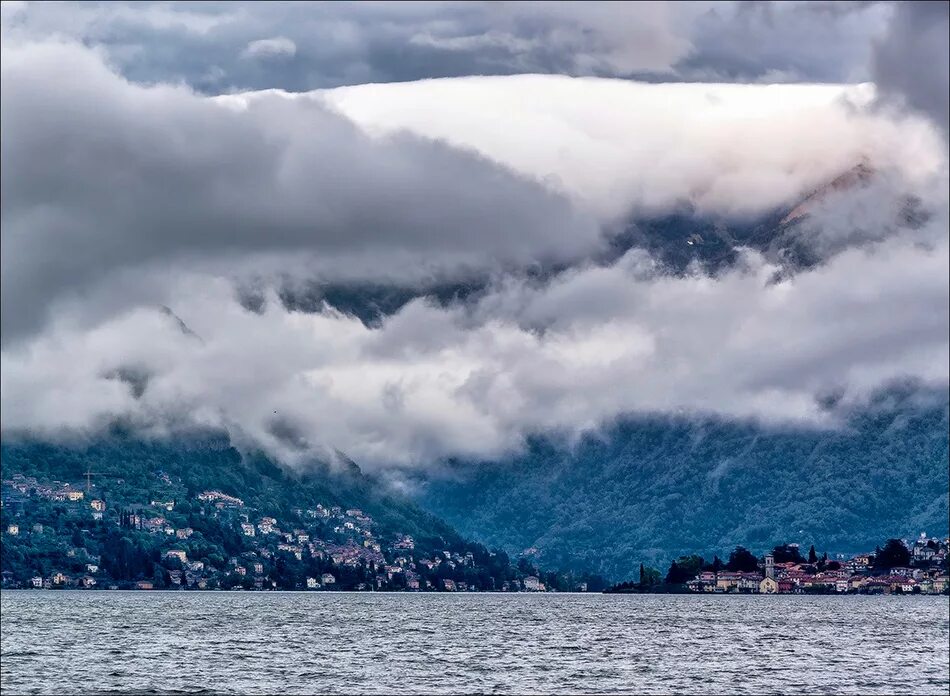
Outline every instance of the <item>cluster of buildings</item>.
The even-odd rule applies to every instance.
[[[2,482],[4,493],[1,500],[3,506],[21,506],[26,503],[31,492],[42,499],[54,502],[75,502],[83,500],[85,492],[72,484],[55,480],[49,483],[41,483],[34,477],[25,476],[21,474],[15,474],[10,478]]]
[[[950,582],[946,568],[950,539],[929,539],[925,533],[913,542],[903,542],[909,551],[910,564],[906,566],[886,569],[874,568],[874,554],[867,553],[816,564],[787,562],[775,564],[773,555],[767,555],[757,572],[703,571],[686,583],[688,589],[695,592],[784,594],[831,593],[889,594],[894,593],[927,594],[942,594],[947,592]]]
[[[182,513],[175,499],[155,498],[148,503],[107,505],[103,499],[78,491],[67,483],[42,484],[34,478],[16,475],[3,483],[3,505],[22,495],[24,503],[34,494],[45,500],[73,502],[66,515],[71,520],[102,520],[106,512],[106,522],[152,538],[151,547],[162,549],[153,577],[121,582],[112,577],[98,555],[93,555],[85,548],[71,547],[49,573],[24,580],[4,572],[4,586],[26,586],[41,589],[90,588],[154,589],[158,588],[225,589],[388,589],[462,591],[478,589],[475,583],[463,579],[476,569],[473,553],[444,550],[425,553],[417,549],[414,537],[403,533],[382,535],[371,515],[358,508],[317,505],[311,508],[293,508],[285,520],[262,514],[241,499],[217,490],[203,490]],[[7,509],[4,532],[28,545],[44,534],[62,530],[44,529],[42,524],[26,524],[32,515]],[[209,522],[217,528],[232,528],[243,540],[240,552],[226,557],[209,553],[206,535]],[[499,580],[497,589],[543,591],[545,586],[534,576],[523,580]],[[281,577],[278,567],[281,558],[294,560],[301,574]],[[202,528],[196,531],[187,521]]]

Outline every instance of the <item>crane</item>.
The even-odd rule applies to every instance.
[[[87,467],[87,470],[83,474],[86,478],[86,492],[88,495],[91,491],[91,477],[95,476],[116,478],[120,478],[118,475],[99,472],[95,472],[91,471],[91,467]]]

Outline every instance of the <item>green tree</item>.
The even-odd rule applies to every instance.
[[[809,549],[808,556],[808,563],[815,565],[818,561],[818,557],[814,545],[811,545]]]
[[[742,546],[737,546],[732,552],[726,565],[727,570],[735,572],[754,572],[758,570],[758,559],[750,552]]]
[[[910,552],[900,539],[888,539],[883,549],[879,547],[876,551],[874,559],[874,566],[875,568],[888,570],[895,567],[903,567],[908,565],[910,561]]]
[[[772,553],[775,563],[802,563],[806,560],[801,556],[798,545],[782,544],[774,547]]]
[[[641,562],[640,567],[640,579],[639,583],[642,588],[652,587],[661,583],[662,579],[662,575],[658,569],[650,567],[645,567]]]

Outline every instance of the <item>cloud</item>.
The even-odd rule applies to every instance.
[[[268,60],[268,59],[293,57],[297,51],[297,47],[294,41],[285,37],[273,37],[275,38],[262,39],[251,41],[242,53],[243,57],[254,59]]]
[[[869,65],[873,40],[887,28],[893,9],[883,2],[811,2],[756,2],[720,3],[697,15],[692,24],[693,50],[676,65],[676,71],[686,79],[716,82],[788,82],[859,83],[871,80]]]
[[[248,259],[253,255],[282,255],[315,272],[325,268],[332,274],[426,274],[431,268],[477,266],[569,258],[598,244],[599,226],[555,193],[484,158],[411,135],[375,140],[317,102],[262,98],[240,111],[177,87],[132,85],[109,71],[95,54],[73,45],[4,45],[2,106],[3,340],[38,328],[49,305],[62,295],[86,291],[112,272],[154,264],[219,263],[231,267],[254,264],[260,269],[285,264],[286,259]]]
[[[883,99],[892,101],[928,115],[946,136],[950,127],[950,37],[950,2],[895,2],[894,18],[884,36],[875,44],[873,56],[873,74]]]
[[[925,123],[905,118],[877,118],[867,108],[874,95],[872,86],[805,85],[647,84],[624,81],[543,76],[522,76],[505,78],[474,78],[338,88],[317,94],[374,135],[406,130],[475,150],[526,175],[547,182],[602,219],[622,217],[632,210],[665,210],[688,203],[704,213],[723,215],[755,215],[795,199],[867,158],[878,168],[894,169],[915,184],[933,175],[942,164],[937,137]]]
[[[864,158],[913,184],[933,175],[942,161],[926,123],[870,113],[868,90],[823,86],[642,85],[621,81],[534,76],[479,78],[351,88],[293,96],[278,91],[207,99],[182,86],[139,86],[111,73],[98,53],[69,43],[4,44],[2,116],[3,340],[7,342],[39,329],[52,304],[71,293],[90,293],[111,274],[132,273],[147,266],[174,264],[235,275],[244,270],[335,279],[404,280],[498,270],[535,263],[574,262],[596,252],[603,244],[603,229],[635,210],[656,212],[687,203],[710,215],[750,215],[784,204]],[[151,289],[129,282],[128,301],[141,300]],[[107,300],[111,312],[121,299]]]
[[[887,3],[613,2],[537,2],[127,3],[33,3],[3,8],[4,36],[32,40],[60,36],[102,48],[126,78],[146,83],[184,82],[208,94],[275,87],[295,91],[369,82],[410,81],[433,77],[542,73],[663,80],[759,82],[772,79],[818,82],[859,82],[869,79],[868,60],[872,39],[882,31],[891,14]],[[281,37],[295,44],[294,60],[248,60],[241,57],[261,37]]]
[[[119,416],[154,434],[196,424],[227,428],[238,440],[262,445],[289,462],[340,450],[370,466],[418,466],[450,456],[491,457],[518,447],[527,433],[555,430],[577,433],[624,413],[685,412],[827,426],[836,423],[826,395],[846,407],[892,380],[949,381],[947,157],[932,123],[912,115],[877,109],[871,86],[644,84],[602,79],[541,76],[454,79],[288,95],[277,91],[208,98],[182,85],[132,83],[108,67],[108,52],[67,43],[4,41],[2,51],[2,352],[0,428],[54,435],[64,429],[95,429]],[[667,212],[686,205],[712,217],[755,216],[789,203],[862,160],[878,173],[872,184],[820,199],[799,226],[823,252],[823,263],[791,275],[754,252],[712,276],[694,268],[674,277],[638,248],[604,262],[605,236],[634,213]],[[323,304],[294,312],[279,297],[285,283],[337,280],[378,284],[462,282],[475,273],[484,285],[464,301],[438,303],[418,297],[372,326]],[[925,213],[913,225],[897,222],[911,194]]]
[[[519,448],[526,433],[556,430],[575,434],[620,414],[665,412],[712,413],[773,423],[835,424],[821,397],[834,389],[841,404],[859,403],[888,380],[912,378],[938,386],[948,380],[948,249],[946,237],[937,234],[929,247],[894,237],[871,249],[847,250],[823,266],[775,284],[772,269],[755,255],[723,276],[658,276],[642,253],[634,251],[610,266],[579,268],[541,285],[510,279],[496,286],[475,305],[444,308],[418,299],[374,329],[329,309],[317,314],[290,313],[271,297],[259,314],[234,303],[230,283],[207,275],[182,274],[167,289],[167,300],[202,341],[191,340],[168,316],[146,307],[117,315],[87,329],[70,324],[67,314],[28,346],[3,351],[2,396],[4,432],[24,428],[54,436],[58,428],[91,429],[121,414],[148,432],[162,433],[186,423],[227,428],[238,441],[258,443],[290,462],[340,449],[369,467],[423,466],[447,456],[492,457]],[[135,383],[116,379],[115,374],[134,374]]]

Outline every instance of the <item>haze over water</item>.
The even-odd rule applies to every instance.
[[[26,592],[2,593],[3,632],[0,659],[3,692],[12,693],[395,693],[888,693],[945,694],[950,686],[950,609],[946,597],[658,596],[447,594]]]

